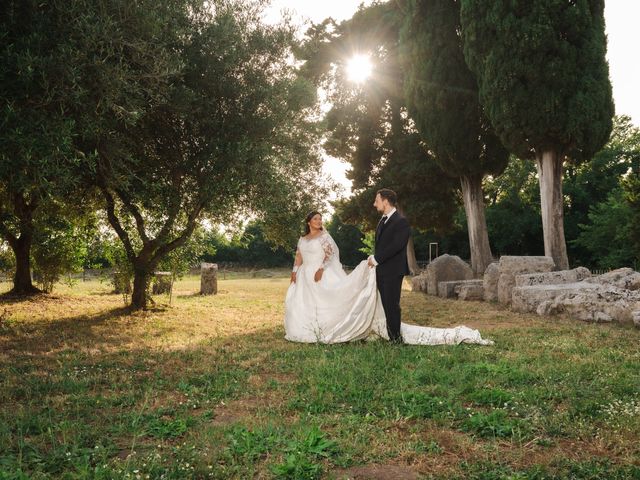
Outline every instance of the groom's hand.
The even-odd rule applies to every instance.
[[[319,282],[321,279],[323,275],[323,268],[321,268],[317,270],[314,276],[314,278],[315,282]]]

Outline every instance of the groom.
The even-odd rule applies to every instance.
[[[409,274],[406,250],[410,234],[410,227],[408,221],[396,210],[397,196],[393,190],[387,189],[382,189],[377,192],[373,206],[383,215],[376,228],[375,245],[375,254],[367,260],[370,267],[376,267],[376,280],[386,318],[388,334],[391,342],[402,343],[402,339],[400,331],[401,319],[400,299],[401,293],[401,288],[404,276]]]

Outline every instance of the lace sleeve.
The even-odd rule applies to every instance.
[[[324,270],[331,262],[336,261],[339,263],[339,253],[338,248],[333,239],[328,233],[325,233],[320,240],[324,253],[324,258],[321,266]]]

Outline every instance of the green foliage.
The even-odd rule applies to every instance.
[[[290,266],[293,261],[294,248],[289,247],[285,248],[280,246],[274,245],[267,237],[267,225],[263,222],[254,222],[247,225],[247,226],[238,240],[242,248],[239,258],[240,262],[249,265],[260,265],[269,267],[282,266]]]
[[[329,457],[335,453],[337,445],[334,441],[326,439],[325,436],[318,427],[312,427],[307,431],[305,436],[300,440],[296,440],[289,442],[286,449],[287,453],[284,462],[273,466],[272,471],[276,476],[276,478],[293,480],[302,479],[314,480],[321,477],[322,471],[322,465],[314,462],[315,459]]]
[[[332,236],[339,248],[340,254],[340,260],[343,265],[350,266],[356,266],[367,257],[367,253],[361,250],[362,243],[364,236],[360,229],[356,226],[344,223],[340,218],[335,212],[326,226],[327,230]]]
[[[204,241],[207,250],[200,257],[203,261],[223,263],[227,262],[239,265],[266,267],[276,267],[291,266],[293,259],[295,242],[289,247],[278,246],[268,239],[265,231],[266,227],[263,221],[252,221],[246,225],[242,231],[229,238],[215,230],[210,231],[205,234]]]
[[[375,231],[368,231],[362,239],[362,245],[359,251],[363,254],[367,256],[373,255],[375,252]]]
[[[186,421],[182,419],[171,420],[167,420],[155,418],[147,425],[147,433],[151,436],[156,438],[165,439],[177,438],[185,434],[188,429],[188,425]]]
[[[190,268],[197,265],[199,260],[205,255],[215,255],[215,248],[210,248],[205,241],[205,233],[202,228],[197,228],[189,238],[185,244],[169,253],[159,262],[158,267],[159,270],[171,272],[174,280],[182,277],[188,272]]]
[[[540,197],[535,168],[532,162],[522,160],[512,157],[504,172],[498,178],[486,178],[484,188],[489,200],[486,211],[487,224],[493,253],[497,255],[543,255],[542,224],[540,214]]]
[[[6,242],[2,241],[0,243],[0,272],[9,273],[15,269],[15,257],[9,246]]]
[[[87,164],[80,179],[99,188],[111,224],[122,243],[136,278],[132,300],[138,309],[146,304],[144,292],[150,274],[169,253],[185,244],[204,214],[214,223],[230,221],[244,213],[270,219],[264,234],[280,244],[291,243],[295,235],[292,218],[298,218],[323,196],[319,155],[316,148],[317,128],[311,118],[315,108],[315,91],[296,75],[295,66],[287,60],[295,41],[293,25],[266,26],[260,21],[261,2],[219,1],[213,6],[200,0],[130,2],[122,0],[111,0],[94,5],[71,2],[28,4],[35,16],[51,19],[47,38],[58,38],[64,51],[81,52],[62,63],[71,70],[75,97],[62,96],[63,107],[73,126],[73,149]],[[38,28],[29,14],[21,19],[27,32]]]
[[[476,404],[481,405],[497,407],[502,407],[507,405],[513,398],[511,394],[501,389],[482,389],[472,394],[471,398]]]
[[[448,174],[454,177],[467,176],[482,176],[487,173],[497,175],[503,171],[508,161],[508,154],[496,136],[479,103],[477,82],[464,60],[460,30],[460,2],[448,0],[412,0],[406,3],[407,9],[400,37],[400,44],[403,56],[402,66],[406,74],[404,90],[411,117],[415,120],[417,128],[439,166]]]
[[[306,62],[303,73],[317,85],[326,90],[332,107],[327,114],[325,122],[327,137],[324,147],[329,154],[350,163],[352,168],[347,175],[352,181],[354,195],[338,205],[337,209],[342,221],[362,226],[366,230],[375,227],[379,217],[372,205],[376,190],[384,187],[391,188],[398,193],[401,209],[414,226],[447,230],[456,207],[456,183],[443,174],[428,151],[424,148],[406,109],[403,92],[404,76],[399,64],[398,37],[403,15],[396,2],[379,3],[359,9],[353,17],[338,25],[328,20],[309,29],[304,43],[297,54]],[[347,78],[345,66],[355,52],[369,54],[374,67],[372,75],[361,85],[354,84]]]
[[[0,192],[7,200],[13,195],[20,195],[29,201],[38,201],[53,193],[69,192],[69,187],[77,183],[74,167],[79,157],[73,147],[74,119],[68,115],[69,100],[77,101],[78,87],[74,82],[76,72],[73,67],[73,61],[78,52],[68,47],[66,32],[58,28],[62,22],[68,22],[68,18],[63,18],[53,15],[49,6],[40,2],[28,0],[3,2],[0,8],[0,30],[2,34],[2,43],[0,49],[0,63],[4,66],[0,72],[0,97],[4,99],[0,112]],[[80,5],[69,3],[66,14],[78,13]]]
[[[629,215],[627,219],[629,223],[629,236],[630,246],[634,254],[636,265],[636,270],[640,269],[640,168],[635,168],[624,181],[623,184],[625,202],[629,208]]]
[[[487,414],[479,412],[473,414],[463,422],[463,429],[474,433],[481,437],[499,438],[504,437],[511,437],[522,433],[521,428],[520,421],[508,417],[507,413],[503,410],[494,410]]]
[[[293,453],[286,456],[285,462],[273,466],[272,471],[277,479],[298,480],[314,480],[320,478],[322,471],[322,467],[320,464],[314,463],[302,455]]]
[[[257,428],[250,430],[244,426],[239,425],[233,427],[227,436],[229,443],[229,449],[234,457],[251,461],[255,461],[276,448],[281,440],[281,432],[274,428],[270,427],[262,429]]]
[[[550,0],[531,2],[524,0],[500,0],[488,2],[481,0],[462,0],[461,5],[461,28],[466,62],[477,78],[482,106],[503,144],[513,153],[523,159],[529,159],[545,150],[554,150],[576,161],[588,160],[605,144],[611,131],[614,108],[606,54],[604,4],[603,0],[580,0],[576,1]]]
[[[640,129],[634,126],[628,116],[614,117],[613,128],[609,141],[601,151],[596,154],[592,160],[577,166],[569,165],[566,171],[563,183],[563,191],[567,200],[565,204],[565,230],[568,241],[568,253],[573,264],[583,264],[597,265],[598,257],[607,256],[609,252],[627,248],[623,244],[628,242],[626,230],[631,218],[620,218],[620,231],[615,234],[619,238],[610,245],[600,244],[604,249],[598,248],[598,253],[586,246],[590,242],[582,227],[591,225],[594,220],[589,215],[596,208],[607,209],[606,204],[611,207],[612,196],[620,196],[616,191],[621,189],[626,177],[640,164]],[[597,268],[619,268],[626,263],[610,264],[606,267],[601,266]],[[612,256],[620,256],[614,252]],[[573,241],[579,238],[583,240]]]
[[[42,251],[33,253],[40,261],[39,271],[46,290],[50,290],[55,279],[62,272],[54,271],[59,264],[63,269],[72,267],[68,253],[76,248],[69,244],[66,226],[58,233],[44,222],[47,232],[37,232],[36,217],[44,215],[39,211],[68,201],[69,209],[86,201],[86,192],[81,189],[82,154],[75,148],[74,142],[78,132],[77,119],[69,113],[81,104],[82,89],[78,82],[77,59],[84,54],[71,40],[69,18],[76,18],[84,8],[81,2],[57,2],[57,8],[50,2],[26,1],[5,1],[0,8],[0,28],[2,39],[0,50],[0,96],[3,100],[0,110],[0,235],[9,243],[17,258],[13,292],[20,294],[35,293],[31,281],[31,250],[35,235],[52,243],[50,253],[58,258],[45,259]]]
[[[565,198],[564,214],[569,257],[572,265],[579,265],[601,269],[633,266],[637,259],[638,248],[634,248],[631,238],[636,209],[632,207],[626,196],[626,187],[636,178],[640,159],[640,135],[627,116],[614,117],[614,127],[609,142],[591,161],[576,165],[568,165],[563,182]],[[542,255],[543,249],[539,193],[535,167],[531,162],[513,157],[502,175],[485,179],[484,189],[487,197],[487,221],[493,251],[499,255]],[[443,251],[457,253],[461,251],[464,243],[451,242],[455,234],[461,235],[458,229],[442,240],[449,242]],[[460,228],[465,229],[464,223],[460,223]]]
[[[634,266],[634,262],[638,262],[638,255],[631,242],[630,227],[629,221],[633,214],[631,206],[625,201],[622,190],[619,188],[611,192],[607,200],[596,204],[591,207],[588,214],[589,224],[580,224],[581,232],[573,243],[589,252],[594,266],[600,269],[613,269],[625,266]]]
[[[78,272],[82,270],[87,255],[86,242],[86,234],[83,230],[83,226],[73,223],[67,219],[61,217],[49,216],[44,224],[37,229],[32,252],[34,263],[34,275],[38,280],[41,289],[46,292],[52,292],[55,283],[65,274]]]

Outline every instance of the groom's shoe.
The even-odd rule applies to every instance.
[[[398,337],[390,339],[390,343],[394,345],[404,345],[404,342],[401,336],[398,336]]]

